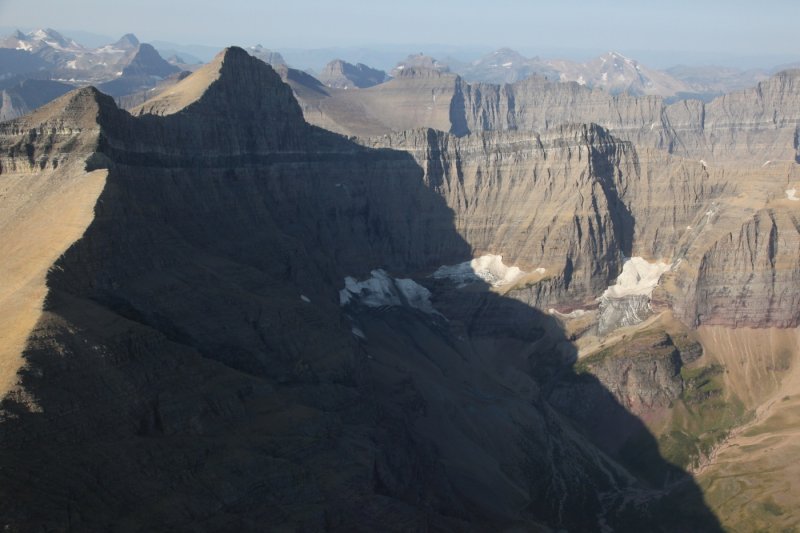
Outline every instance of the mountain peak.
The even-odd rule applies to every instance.
[[[229,46],[216,55],[209,64],[215,64],[221,69],[227,68],[229,69],[243,67],[250,67],[254,65],[253,58],[246,50],[238,46]]]
[[[635,64],[636,61],[618,52],[614,51],[609,51],[599,57],[602,59],[609,60],[622,60],[630,64]]]
[[[124,49],[134,49],[140,45],[140,41],[138,39],[135,35],[131,33],[127,33],[120,38],[117,42],[113,44],[114,47]]]
[[[65,41],[65,39],[60,33],[55,30],[51,28],[40,28],[35,30],[28,34],[31,37],[40,40],[51,39],[57,41]]]
[[[167,77],[179,71],[180,69],[164,60],[152,45],[145,43],[140,43],[138,47],[136,54],[123,71],[123,76],[155,76],[161,78]]]
[[[441,74],[450,72],[449,66],[430,56],[424,54],[420,52],[421,53],[409,55],[404,61],[399,62],[395,68],[391,72],[392,77],[416,77],[421,76],[425,77],[435,73]]]
[[[185,110],[191,106],[196,109],[203,109],[203,113],[223,114],[232,119],[236,117],[249,122],[254,116],[261,115],[270,120],[279,116],[304,123],[301,110],[290,89],[271,66],[256,58],[240,47],[232,46],[223,50],[208,63],[166,91],[131,111],[135,114],[171,115]]]
[[[320,81],[329,87],[343,88],[345,89],[353,87],[360,88],[365,88],[377,85],[384,82],[387,77],[386,73],[382,70],[374,69],[361,63],[355,65],[340,59],[335,59],[326,65],[319,77]]]
[[[28,33],[23,40],[32,41],[37,41],[53,48],[65,50],[72,49],[78,49],[83,48],[73,40],[65,37],[57,31],[51,28],[40,28]]]
[[[82,130],[97,128],[101,115],[115,112],[117,108],[113,98],[101,92],[93,86],[89,86],[73,90],[39,108],[29,115],[16,119],[11,123],[18,123],[22,122],[29,126],[51,123],[57,123],[59,128],[74,128]]]

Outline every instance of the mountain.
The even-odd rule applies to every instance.
[[[27,51],[23,50],[4,48],[0,48],[0,80],[6,80],[21,75],[34,75],[46,69],[47,62]]]
[[[99,84],[98,88],[107,94],[117,97],[137,93],[154,87],[161,81],[181,71],[178,67],[165,61],[151,45],[144,43],[137,45],[136,53],[123,70],[121,76],[103,84]]]
[[[430,56],[420,53],[410,55],[404,60],[397,63],[390,73],[392,77],[399,77],[403,75],[408,75],[408,71],[430,70],[442,73],[446,73],[450,71],[449,66]]]
[[[138,45],[136,54],[133,58],[123,70],[123,76],[154,76],[163,78],[173,74],[179,71],[179,69],[165,61],[151,45],[145,43]]]
[[[797,495],[786,489],[796,478],[800,335],[797,141],[800,116],[800,71],[784,71],[751,88],[703,102],[619,93],[537,75],[505,84],[469,83],[430,58],[414,57],[387,82],[356,90],[335,88],[282,64],[274,68],[234,46],[127,113],[94,87],[79,88],[22,117],[0,124],[0,250],[1,273],[0,356],[4,392],[0,425],[0,514],[11,529],[134,529],[441,530],[704,531],[782,529],[798,521]]]
[[[571,81],[593,88],[600,88],[612,94],[655,95],[677,99],[697,98],[708,101],[721,94],[750,87],[768,78],[770,74],[765,70],[755,69],[744,71],[738,69],[713,66],[677,66],[662,70],[650,68],[617,52],[609,52],[586,62],[551,59],[528,58],[509,48],[501,48],[470,63],[460,64],[454,61],[452,70],[470,82],[499,84],[516,82],[532,76],[541,76],[550,80]],[[772,73],[788,69],[791,65],[775,69]]]
[[[261,44],[254,46],[247,49],[250,54],[273,66],[287,65],[280,53],[272,51],[263,47]]]
[[[536,76],[507,85],[468,83],[456,75],[423,69],[409,69],[409,74],[386,83],[351,94],[333,91],[307,99],[300,95],[300,102],[308,121],[347,135],[371,136],[409,129],[427,127],[463,135],[472,132],[504,130],[544,132],[566,123],[593,122],[607,129],[615,135],[645,147],[661,149],[673,154],[707,161],[740,159],[762,163],[768,160],[793,161],[796,155],[793,141],[799,106],[794,91],[798,71],[787,71],[778,74],[754,88],[719,97],[708,103],[696,100],[674,102],[655,96],[638,97],[628,94],[614,95],[573,82],[557,82]]]
[[[24,115],[74,89],[71,85],[49,80],[24,79],[15,84],[3,89],[0,93],[0,122]]]
[[[156,81],[154,86],[152,85],[153,81],[152,79],[145,80],[149,83],[140,87],[138,91],[131,87],[126,88],[125,93],[120,96],[115,97],[115,102],[120,108],[128,110],[135,108],[147,101],[169,90],[175,85],[192,73],[189,71],[181,71],[168,77]],[[110,90],[105,92],[110,95]],[[129,91],[134,90],[134,92]]]
[[[115,42],[95,49],[88,49],[52,30],[39,30],[24,34],[18,31],[3,41],[0,50],[0,79],[7,80],[1,85],[8,90],[3,113],[3,118],[12,118],[36,108],[31,106],[35,101],[37,106],[49,102],[42,99],[46,94],[52,99],[64,93],[58,89],[65,85],[78,86],[93,84],[114,97],[121,97],[140,93],[154,88],[164,80],[180,72],[180,68],[165,61],[151,45],[139,42],[135,35],[128,33]],[[32,83],[21,83],[28,79]]]
[[[26,34],[18,30],[11,35],[0,41],[0,45],[4,48],[11,48],[38,53],[48,48],[65,52],[76,52],[81,51],[83,47],[71,39],[65,37],[53,29],[38,29]]]
[[[365,88],[380,84],[388,79],[387,74],[383,71],[371,68],[361,63],[354,65],[341,60],[335,60],[328,63],[318,77],[321,82],[330,87],[345,89],[352,88]]]
[[[636,95],[656,95],[669,96],[688,91],[686,86],[666,73],[650,69],[640,64],[635,60],[626,57],[616,52],[609,52],[585,63],[578,63],[567,61],[548,61],[549,65],[558,72],[560,81],[574,81],[580,84],[595,88],[602,88],[610,93],[615,94],[623,92]]]
[[[132,34],[126,34],[114,43],[97,48],[86,48],[53,30],[34,30],[26,35],[18,31],[14,34],[0,41],[0,47],[25,51],[30,53],[42,63],[39,70],[45,70],[51,78],[72,83],[94,83],[107,81],[122,74],[123,69],[136,57],[140,47],[138,39]]]
[[[711,532],[717,527],[690,479],[659,459],[653,443],[639,445],[658,474],[683,481],[684,514],[668,513],[650,491],[647,504],[631,510],[621,495],[640,492],[640,481],[614,447],[602,448],[551,405],[548,381],[569,384],[571,359],[561,359],[562,333],[556,319],[473,280],[468,291],[420,274],[471,259],[475,247],[514,241],[512,235],[481,230],[490,211],[459,208],[450,201],[463,195],[470,205],[486,191],[465,181],[463,190],[436,162],[450,153],[479,181],[497,171],[515,173],[498,197],[513,199],[529,172],[544,177],[552,167],[564,169],[552,184],[577,181],[597,202],[577,203],[569,186],[562,188],[576,211],[552,232],[575,263],[576,294],[609,280],[617,263],[607,261],[600,276],[582,261],[613,257],[625,244],[615,228],[625,220],[613,187],[620,168],[630,166],[631,151],[597,127],[569,127],[544,137],[532,133],[460,139],[441,132],[419,131],[380,140],[385,146],[371,148],[306,124],[290,89],[270,67],[233,47],[130,116],[93,88],[78,89],[23,118],[2,125],[3,173],[15,188],[8,198],[29,217],[4,219],[4,239],[29,239],[45,233],[33,223],[46,215],[66,230],[39,242],[36,269],[17,270],[6,288],[35,287],[11,301],[46,306],[41,316],[27,310],[14,339],[23,339],[25,366],[3,406],[2,513],[6,522],[23,529],[64,522],[64,501],[71,526],[92,529],[110,520],[136,527],[213,528],[222,523],[253,531],[269,525],[312,528],[333,520],[341,529],[387,525],[398,530],[430,524],[443,529],[493,529],[497,525],[586,529],[603,522],[640,527],[657,519],[671,529],[693,525]],[[642,424],[606,397],[603,404],[627,433],[648,441]],[[517,171],[489,155],[497,150],[528,155],[528,167]],[[562,241],[573,221],[590,224],[603,222],[571,246]],[[71,210],[52,210],[51,204],[69,193]],[[220,505],[216,480],[222,479],[231,505]],[[39,180],[16,180],[20,173],[29,173],[33,160]],[[31,129],[52,132],[45,137],[28,138]],[[593,511],[563,514],[561,505]],[[531,234],[527,244],[535,250],[539,238]],[[4,254],[4,261],[30,261]]]
[[[138,49],[141,43],[138,39],[134,34],[129,33],[124,35],[117,41],[110,46],[116,49],[129,50],[133,50]]]
[[[558,79],[559,72],[537,57],[533,58],[527,58],[515,51],[508,48],[503,48],[484,56],[457,71],[465,80],[496,84],[511,83],[534,75],[538,75]]]

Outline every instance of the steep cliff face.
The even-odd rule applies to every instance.
[[[567,300],[581,300],[604,289],[617,272],[621,255],[631,250],[630,214],[619,197],[618,188],[622,175],[621,166],[630,164],[635,155],[628,144],[619,142],[597,127],[564,127],[551,135],[484,133],[461,138],[430,130],[407,133],[385,138],[371,139],[372,145],[396,148],[411,153],[426,172],[426,179],[454,211],[456,231],[472,246],[474,255],[491,254],[503,255],[505,263],[516,265],[526,271],[544,269],[546,279],[514,293],[538,305]]]
[[[574,83],[557,83],[535,77],[510,85],[499,86],[459,83],[453,102],[453,131],[460,134],[469,131],[517,129],[543,131],[566,122],[595,122],[621,138],[632,141],[639,147],[653,147],[685,157],[724,161],[737,160],[793,160],[795,156],[795,132],[800,116],[798,71],[785,71],[751,89],[720,97],[707,104],[699,101],[687,100],[668,105],[659,97],[612,96],[600,90],[592,90]]]
[[[752,88],[722,96],[705,106],[704,131],[708,145],[715,158],[722,159],[747,159],[759,162],[782,160],[795,161],[797,145],[797,130],[800,123],[800,70],[790,70],[782,72]]]
[[[659,96],[611,95],[599,89],[592,89],[574,82],[562,83],[535,76],[510,84],[497,85],[465,82],[462,78],[436,72],[439,83],[434,89],[414,75],[399,83],[381,84],[375,90],[392,89],[392,100],[398,108],[415,107],[414,113],[407,108],[402,117],[386,117],[371,104],[372,94],[331,95],[316,104],[320,114],[306,114],[310,121],[348,134],[371,135],[412,128],[428,127],[463,135],[473,132],[514,130],[544,132],[567,123],[596,123],[622,139],[632,141],[639,148],[654,148],[684,157],[712,161],[749,161],[763,163],[768,160],[794,160],[796,156],[796,133],[800,115],[800,92],[797,87],[800,71],[789,70],[778,74],[753,88],[720,97],[707,104],[697,100],[684,100],[669,105]],[[369,113],[349,116],[335,109],[369,106]],[[422,113],[421,109],[431,111],[442,105],[449,106],[449,113]],[[421,91],[432,98],[420,100]]]
[[[697,276],[683,278],[683,290],[677,306],[682,315],[689,323],[727,325],[733,327],[749,326],[753,327],[793,327],[800,323],[799,304],[796,288],[800,279],[800,233],[796,211],[784,200],[774,207],[760,210],[714,242],[702,256],[697,269]]]
[[[642,525],[656,514],[660,500],[650,498],[631,511],[623,493],[638,493],[640,482],[566,421],[538,391],[539,378],[570,367],[558,347],[565,342],[554,320],[514,299],[501,297],[480,284],[467,291],[440,287],[432,305],[452,321],[405,306],[378,308],[339,305],[345,276],[362,276],[377,266],[405,276],[470,259],[475,246],[460,235],[461,230],[485,248],[516,243],[511,233],[493,238],[476,210],[461,224],[446,202],[498,191],[498,202],[510,207],[516,190],[504,188],[504,160],[528,161],[542,193],[559,188],[542,162],[560,158],[562,167],[549,170],[575,181],[588,197],[567,203],[578,219],[553,222],[557,245],[575,257],[574,284],[590,287],[609,273],[599,265],[631,241],[619,232],[618,166],[629,149],[597,128],[564,129],[560,137],[509,139],[495,150],[479,135],[462,140],[432,132],[414,133],[402,140],[425,152],[419,159],[390,148],[368,148],[305,124],[289,89],[273,70],[238,49],[229,49],[210,65],[142,107],[139,118],[117,109],[111,99],[89,89],[68,95],[59,108],[2,126],[3,177],[65,166],[60,153],[81,154],[77,173],[97,167],[107,173],[99,199],[83,198],[82,209],[94,215],[83,234],[48,271],[46,308],[28,337],[16,387],[5,397],[0,425],[1,513],[10,529],[107,527],[260,530],[265,524],[300,529],[484,529],[555,526],[591,530],[598,522]],[[451,151],[471,173],[447,173],[434,167]],[[688,519],[715,528],[715,519],[701,508],[696,516],[664,518],[667,529]],[[516,319],[500,331],[481,323],[482,312]],[[473,150],[486,150],[491,165],[484,167]],[[518,140],[533,152],[512,150]],[[518,250],[535,250],[533,242],[521,243]],[[574,247],[565,242],[580,233]]]
[[[654,149],[637,151],[631,143],[620,140],[598,126],[565,126],[542,135],[535,134],[487,132],[460,137],[428,130],[360,140],[366,146],[393,147],[411,153],[425,170],[425,178],[454,212],[456,229],[472,247],[474,256],[489,254],[502,255],[505,262],[530,273],[543,268],[543,275],[519,280],[507,294],[539,307],[589,305],[611,284],[622,269],[622,257],[640,256],[671,263],[685,255],[687,246],[697,241],[714,203],[737,192],[737,185],[720,169],[710,169],[702,162],[688,161]]]

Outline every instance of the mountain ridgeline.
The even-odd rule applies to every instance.
[[[35,238],[37,270],[28,276],[9,253],[0,264],[12,276],[0,299],[10,318],[1,322],[4,398],[0,415],[0,517],[8,530],[264,530],[419,530],[722,531],[723,525],[703,497],[711,494],[688,473],[741,417],[721,429],[685,425],[676,412],[712,413],[720,374],[704,354],[702,328],[795,328],[800,320],[800,227],[797,216],[798,73],[786,71],[750,90],[705,103],[689,101],[668,105],[658,97],[613,96],[577,85],[532,78],[509,85],[470,84],[446,72],[418,67],[374,87],[340,89],[280,66],[275,69],[235,46],[128,112],[94,87],[73,90],[28,115],[0,124],[1,250],[22,250],[15,236]],[[606,292],[634,256],[668,263],[654,292],[619,300],[614,315],[653,314],[616,337],[596,332],[598,318],[615,330]],[[497,282],[498,273],[456,282],[441,273],[479,257],[498,256],[520,274]],[[48,226],[70,228],[50,236]]]

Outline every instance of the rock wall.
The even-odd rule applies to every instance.
[[[776,207],[771,209],[763,209],[719,237],[702,256],[695,276],[682,277],[681,290],[674,304],[681,317],[691,324],[727,325],[733,327],[793,327],[800,323],[799,298],[796,289],[800,280],[800,233],[795,212]]]

